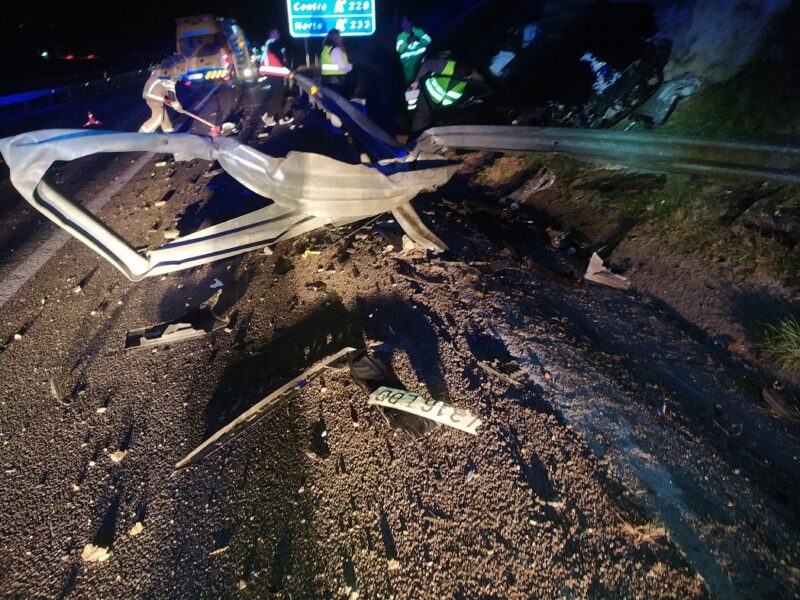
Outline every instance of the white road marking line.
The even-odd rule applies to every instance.
[[[44,265],[55,254],[73,237],[59,228],[52,236],[39,245],[33,253],[4,278],[0,293],[0,308],[13,297],[25,283],[29,281]],[[83,206],[89,211],[94,212],[99,210],[154,157],[156,153],[145,153],[125,170],[117,179],[113,181],[99,194]],[[220,86],[214,86],[209,93],[192,107],[191,112],[200,112]]]

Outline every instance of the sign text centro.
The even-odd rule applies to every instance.
[[[289,28],[291,36],[296,38],[313,37],[323,37],[332,29],[337,29],[342,36],[365,36],[372,35],[375,31],[375,0],[287,0]]]

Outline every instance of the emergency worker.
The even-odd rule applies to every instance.
[[[420,28],[414,26],[407,16],[403,16],[401,23],[402,31],[398,34],[396,42],[396,50],[399,55],[403,68],[406,86],[412,83],[415,79],[418,69],[424,58],[428,46],[431,42],[431,38]]]
[[[349,61],[348,55],[339,31],[336,29],[331,29],[325,37],[320,58],[323,85],[344,95],[347,74],[352,71],[353,66]]]
[[[449,54],[443,52],[439,57],[426,59],[422,64],[411,88],[420,92],[415,100],[415,111],[411,127],[412,134],[418,133],[430,123],[432,110],[452,105],[461,99],[467,86],[468,79],[472,74],[472,70],[450,58]]]
[[[182,55],[173,55],[163,60],[153,71],[150,77],[145,84],[142,95],[151,111],[151,117],[140,127],[139,132],[150,133],[157,131],[159,126],[164,133],[172,133],[174,129],[166,109],[167,105],[178,111],[182,111],[182,106],[178,100],[175,87],[176,83],[186,72],[186,62]]]
[[[287,84],[288,78],[291,74],[291,70],[286,66],[285,49],[279,45],[280,32],[274,28],[269,31],[269,37],[263,46],[259,74],[266,77],[270,88],[270,94],[267,105],[267,110],[262,116],[262,120],[267,127],[271,127],[279,123],[284,125],[294,120],[286,116],[291,101],[288,97],[288,88]]]

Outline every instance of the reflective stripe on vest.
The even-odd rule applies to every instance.
[[[461,81],[457,80],[452,77],[456,65],[455,61],[448,61],[445,67],[440,73],[432,75],[425,80],[426,89],[432,101],[443,106],[448,106],[459,100],[462,96],[466,87],[466,81]]]
[[[332,61],[331,54],[333,47],[324,44],[320,57],[322,72],[323,75],[346,75],[347,73],[339,65]],[[345,51],[341,50],[345,62],[348,63],[349,59]]]

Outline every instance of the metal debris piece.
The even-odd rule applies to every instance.
[[[798,420],[798,416],[793,414],[779,392],[765,387],[766,388],[762,388],[762,397],[765,402],[773,413],[778,417],[794,421]]]
[[[651,125],[657,126],[663,124],[669,117],[680,99],[695,94],[701,85],[701,79],[690,73],[686,73],[674,79],[663,83],[661,87],[646,101],[634,110],[634,118],[639,118]]]
[[[534,195],[550,188],[556,183],[556,175],[548,166],[542,166],[535,176],[527,180],[523,185],[508,196],[506,200],[512,208],[517,208],[531,199]]]
[[[223,259],[285,240],[327,225],[341,225],[392,211],[400,224],[408,223],[410,237],[425,247],[443,246],[438,238],[426,230],[408,203],[421,192],[441,187],[455,172],[458,166],[447,161],[415,156],[376,166],[354,165],[314,153],[291,152],[285,157],[272,157],[229,138],[214,138],[184,134],[165,135],[78,130],[43,130],[0,139],[0,152],[9,166],[11,182],[27,201],[44,215],[105,258],[131,280],[172,272]],[[47,181],[45,174],[55,161],[68,161],[103,152],[134,152],[139,151],[173,154],[178,161],[194,158],[218,162],[229,175],[254,192],[273,201],[271,205],[171,241],[141,254],[117,233],[67,197]]]
[[[512,358],[504,360],[497,359],[487,360],[479,360],[478,365],[488,373],[505,381],[513,385],[519,385],[522,381],[524,373],[517,361]]]
[[[294,379],[263,399],[234,420],[214,434],[175,465],[175,471],[198,463],[220,450],[223,446],[243,433],[267,414],[269,410],[282,400],[293,397],[297,392],[326,370],[339,370],[347,367],[347,358],[357,349],[346,347],[335,354],[323,359]]]
[[[612,273],[603,265],[603,261],[595,251],[591,258],[585,274],[584,279],[619,289],[629,289],[630,285],[630,280],[623,276]]]
[[[392,213],[398,223],[408,235],[412,241],[423,248],[437,253],[442,252],[448,249],[447,245],[431,231],[427,228],[409,202],[392,209]]]
[[[368,404],[410,413],[423,418],[475,435],[482,422],[479,418],[466,409],[460,409],[436,400],[427,398],[414,393],[399,389],[382,386],[370,394]]]
[[[181,318],[146,327],[135,329],[126,333],[124,349],[139,348],[177,342],[204,336],[228,325],[230,319],[226,316],[219,316],[213,310],[223,290],[219,289],[212,296],[197,309],[191,309]]]

